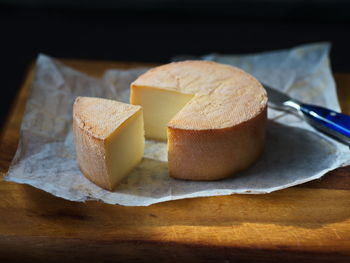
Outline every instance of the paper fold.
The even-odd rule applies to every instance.
[[[130,83],[148,69],[116,70],[111,69],[105,72],[103,79],[96,79],[72,69],[45,55],[40,55],[37,61],[37,70],[21,127],[21,138],[16,154],[5,180],[28,184],[60,197],[74,201],[99,200],[106,203],[130,206],[144,206],[165,201],[193,197],[238,194],[262,194],[278,190],[319,178],[328,171],[337,168],[350,160],[348,147],[333,140],[315,131],[299,118],[290,114],[269,109],[269,119],[265,152],[262,157],[254,166],[234,177],[214,182],[196,182],[175,180],[169,177],[167,167],[167,147],[165,143],[150,141],[146,141],[145,158],[135,170],[124,179],[114,192],[104,190],[87,180],[81,173],[76,162],[72,131],[72,106],[76,96],[91,96],[114,99],[128,102]],[[304,102],[316,104],[339,111],[334,81],[331,74],[328,55],[330,46],[326,43],[301,46],[294,49],[248,55],[225,55],[211,54],[201,58],[237,66],[257,77],[262,82],[279,89]]]

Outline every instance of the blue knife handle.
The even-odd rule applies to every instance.
[[[330,110],[329,109],[313,105],[304,104],[300,104],[300,110],[306,118],[309,123],[317,129],[322,131],[331,136],[349,145],[350,145],[350,116]]]

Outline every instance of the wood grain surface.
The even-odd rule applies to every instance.
[[[26,185],[4,182],[0,175],[0,262],[150,262],[309,262],[350,262],[350,167],[343,167],[330,172],[321,179],[291,188],[264,195],[238,195],[190,199],[166,202],[146,207],[125,207],[92,201],[81,203],[67,201]],[[5,175],[16,150],[19,137],[19,130],[35,67],[31,65],[5,124],[1,130],[0,145],[0,174]],[[129,68],[146,65],[138,63],[125,63],[73,60],[63,59],[64,63],[95,77],[100,77],[106,68]],[[343,112],[350,114],[350,74],[334,74],[338,87],[338,94]]]

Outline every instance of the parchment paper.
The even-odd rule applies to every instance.
[[[264,194],[319,178],[327,172],[342,165],[350,160],[349,148],[315,131],[300,119],[290,114],[269,109],[269,119],[265,152],[260,160],[249,169],[232,178],[213,182],[196,182],[175,180],[167,176],[167,150],[165,142],[146,141],[144,159],[137,168],[123,180],[114,192],[104,190],[87,180],[81,173],[76,162],[71,125],[72,121],[72,105],[76,96],[94,96],[115,99],[127,102],[129,94],[129,84],[147,69],[119,70],[108,70],[101,80],[92,78],[72,69],[45,55],[39,55],[37,62],[37,68],[31,94],[29,98],[21,128],[21,135],[17,152],[5,180],[28,184],[60,197],[74,201],[99,200],[106,203],[130,206],[144,206],[165,201],[193,197],[238,194]],[[293,49],[257,54],[238,56],[212,54],[201,58],[235,65],[251,73],[260,80],[305,102],[322,105],[339,111],[334,82],[330,71],[328,55],[329,51],[328,43],[301,46]]]

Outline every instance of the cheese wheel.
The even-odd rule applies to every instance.
[[[265,129],[267,118],[267,94],[259,81],[247,73],[235,67],[207,61],[185,61],[172,63],[151,69],[132,83],[130,100],[132,104],[141,105],[144,111],[145,129],[146,138],[161,140],[168,140],[168,164],[170,176],[181,179],[196,180],[215,180],[225,178],[252,165],[262,152],[265,139]]]
[[[73,107],[73,129],[78,163],[81,170],[85,177],[97,185],[108,190],[113,190],[118,183],[140,162],[143,156],[144,148],[144,139],[143,116],[141,107],[110,100],[98,98],[84,97],[77,97]]]

